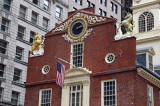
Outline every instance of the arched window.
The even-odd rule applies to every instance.
[[[141,16],[140,14],[139,21],[139,32],[143,32],[152,30],[154,27],[154,17],[152,13],[148,12],[144,12]]]

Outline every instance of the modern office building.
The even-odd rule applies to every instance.
[[[142,52],[141,52],[138,54],[144,57],[144,62],[146,59],[146,62],[142,63],[146,66],[151,68],[150,69],[155,71],[160,74],[160,33],[159,35],[160,29],[160,10],[159,5],[160,1],[158,0],[135,0],[133,1],[133,5],[131,8],[133,11],[133,19],[135,23],[134,32],[135,37],[136,35],[137,41],[137,49],[140,50],[140,49],[144,51],[148,50],[151,54],[146,53]],[[150,52],[154,50],[154,51],[156,53]]]
[[[68,8],[68,1],[62,0],[0,0],[0,54],[0,105],[5,105],[5,106],[9,105],[24,106],[25,94],[25,88],[24,84],[26,81],[27,66],[29,53],[31,44],[34,40],[34,34],[37,33],[41,36],[45,35],[48,31],[56,25],[60,23],[62,20],[67,18]]]
[[[84,8],[89,7],[93,7],[94,9],[95,14],[109,17],[116,19],[119,21],[121,21],[121,0],[68,0],[69,2],[69,11],[73,11]]]

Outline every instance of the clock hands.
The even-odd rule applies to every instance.
[[[78,29],[82,27],[84,26],[82,25],[80,25],[80,26],[75,29]]]

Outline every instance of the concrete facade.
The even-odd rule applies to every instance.
[[[10,11],[7,11],[4,7],[5,0],[1,0],[0,3],[0,24],[2,27],[2,19],[5,19],[9,21],[9,28],[8,32],[6,32],[1,29],[0,32],[0,38],[1,42],[7,42],[7,46],[6,53],[4,54],[0,53],[0,63],[4,65],[5,65],[4,74],[4,75],[1,81],[1,90],[2,88],[1,102],[5,104],[6,103],[11,103],[12,93],[13,91],[18,93],[18,100],[17,105],[20,106],[18,105],[24,106],[25,98],[25,89],[24,84],[26,81],[27,66],[28,64],[29,51],[31,50],[30,35],[31,31],[37,33],[39,33],[40,36],[44,36],[47,32],[57,24],[59,24],[62,20],[67,18],[68,6],[66,1],[59,0],[55,1],[53,0],[49,0],[49,9],[48,11],[44,9],[44,0],[38,0],[38,4],[37,5],[32,2],[32,0],[11,0]],[[14,71],[15,68],[21,70],[20,75],[20,80],[19,82],[15,82],[13,81]],[[25,28],[25,32],[23,38],[24,39],[18,39],[17,36],[18,30],[18,26],[21,26]],[[16,54],[16,47],[20,47],[23,50],[22,55],[22,59],[19,60],[15,58]],[[19,16],[20,9],[20,5],[26,8],[26,15],[24,19]],[[31,21],[32,13],[33,11],[37,13],[38,17],[37,18],[37,24],[33,24]],[[56,17],[56,6],[60,7],[62,10],[61,16],[60,18]],[[43,18],[46,18],[48,21],[48,25],[47,29],[42,28],[43,24]]]
[[[135,23],[134,32],[133,30],[135,37],[136,35],[137,41],[137,49],[141,48],[152,47],[153,47],[153,48],[155,52],[155,56],[153,56],[153,63],[155,66],[159,66],[160,62],[159,64],[160,58],[160,33],[159,35],[160,29],[160,11],[159,6],[160,8],[159,4],[160,2],[157,0],[133,0],[133,6],[131,8],[133,11],[133,19]],[[141,15],[145,12],[149,12],[153,14],[154,28],[153,26],[152,30],[141,32],[139,32],[139,19],[140,15]],[[146,25],[148,25],[147,23]],[[155,68],[156,70],[156,67]]]
[[[69,11],[73,11],[73,8],[80,9],[89,7],[87,5],[87,1],[90,2],[90,5],[93,4],[94,4],[95,8],[94,6],[95,10],[94,9],[95,13],[95,14],[100,15],[99,13],[99,9],[103,9],[101,10],[106,12],[106,16],[109,17],[111,17],[117,19],[119,21],[121,21],[121,0],[106,0],[106,7],[103,3],[105,0],[72,0],[68,0],[69,4]],[[113,5],[117,5],[117,13],[115,13],[112,11],[111,10],[111,2],[113,2]],[[82,1],[82,5],[80,5],[80,3],[78,2]],[[102,3],[100,3],[100,1],[102,1]],[[93,6],[89,6],[91,7]]]

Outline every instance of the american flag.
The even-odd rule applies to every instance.
[[[62,87],[63,87],[64,83],[65,71],[65,66],[58,61],[57,64],[57,74],[56,83]]]

